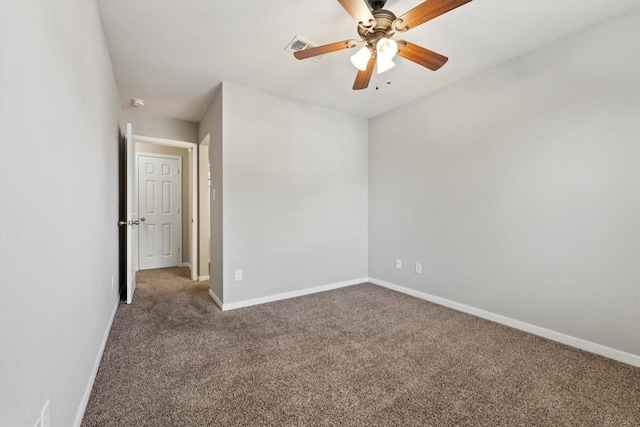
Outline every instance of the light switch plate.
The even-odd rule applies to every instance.
[[[401,268],[402,270],[402,263],[401,259],[396,259],[395,262],[395,268],[400,270]]]

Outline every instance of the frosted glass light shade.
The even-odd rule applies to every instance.
[[[390,59],[385,58],[380,56],[378,56],[377,61],[377,73],[380,74],[385,72],[389,70],[395,66],[395,63]]]
[[[365,71],[371,56],[371,52],[368,47],[362,47],[358,52],[351,56],[351,61],[354,66],[361,71]]]
[[[394,40],[387,38],[381,38],[376,45],[377,56],[378,58],[382,57],[386,59],[390,60],[396,55],[397,51],[397,44]]]

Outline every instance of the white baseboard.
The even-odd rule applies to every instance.
[[[198,281],[202,281],[209,280],[210,276],[208,275],[203,275],[205,276],[200,276],[198,277]]]
[[[374,278],[369,278],[369,282],[390,289],[425,300],[488,320],[530,333],[573,347],[638,367],[640,367],[640,356],[625,352],[544,328],[470,306],[443,298]]]
[[[184,262],[180,264],[180,267],[188,267],[190,271],[191,269],[191,264],[187,262]]]
[[[118,306],[118,302],[116,301],[106,328],[103,337],[102,341],[98,350],[92,371],[89,378],[88,383],[78,409],[75,420],[73,425],[76,427],[80,427],[93,387],[101,361],[116,313]]]
[[[219,299],[211,289],[209,289],[209,294],[216,304],[221,310],[224,310],[222,301]]]
[[[368,282],[368,278],[357,279],[309,288],[272,295],[230,303],[218,304],[223,311],[231,310],[256,305],[287,299],[293,298],[306,295],[330,290]]]

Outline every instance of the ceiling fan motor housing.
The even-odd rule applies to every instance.
[[[367,44],[372,51],[375,51],[376,42],[383,38],[390,38],[395,32],[393,29],[393,24],[396,19],[396,15],[390,11],[382,9],[372,10],[372,13],[375,19],[375,24],[370,27],[365,27],[361,25],[358,26],[358,33]]]
[[[382,9],[385,5],[387,0],[368,0],[368,2],[372,10],[377,10]]]

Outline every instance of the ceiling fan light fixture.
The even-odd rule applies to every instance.
[[[398,49],[397,44],[394,40],[387,38],[381,38],[376,44],[377,57],[379,58],[382,57],[386,59],[391,60],[397,53]]]
[[[380,74],[385,72],[388,71],[395,66],[395,63],[390,59],[382,57],[378,57],[377,60],[377,73]]]
[[[388,71],[395,66],[393,59],[396,55],[433,71],[438,70],[447,62],[448,58],[442,55],[405,40],[395,41],[389,38],[398,32],[404,32],[414,28],[472,1],[473,0],[425,0],[405,13],[398,16],[390,10],[384,10],[386,0],[337,0],[350,16],[358,23],[357,30],[360,40],[352,39],[339,41],[294,52],[295,58],[299,60],[321,56],[328,53],[349,49],[365,44],[367,48],[361,48],[355,55],[351,56],[351,61],[358,70],[352,89],[359,90],[366,89],[370,83],[374,68],[377,68],[379,74]],[[391,80],[387,79],[388,85]]]
[[[361,48],[358,52],[351,56],[351,62],[357,69],[361,71],[365,71],[368,63],[371,57],[371,52],[367,46]]]

